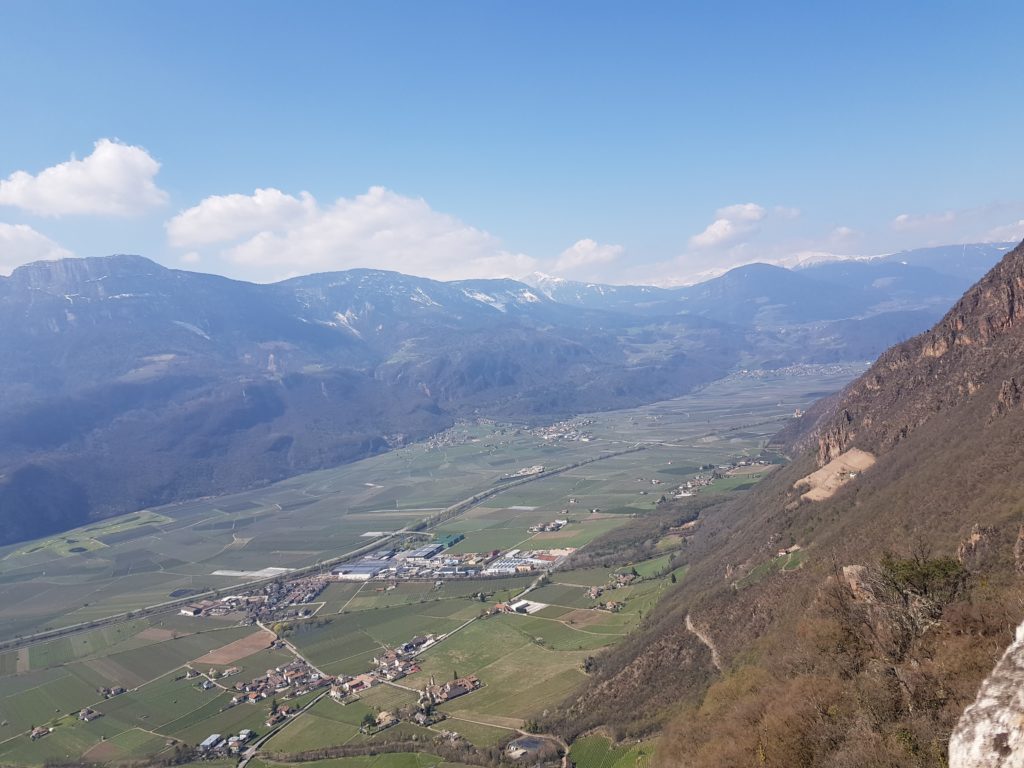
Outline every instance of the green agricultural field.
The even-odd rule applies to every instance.
[[[432,675],[436,680],[447,680],[456,675],[477,674],[484,685],[481,689],[446,704],[442,707],[451,714],[475,720],[483,720],[506,726],[520,725],[522,720],[564,696],[584,679],[580,667],[586,652],[574,651],[557,651],[538,645],[516,628],[515,622],[522,617],[502,616],[478,621],[422,655],[422,672],[401,681],[411,687],[423,686]]]
[[[634,564],[632,567],[641,578],[651,578],[659,575],[669,567],[671,556],[666,554],[658,557]]]
[[[741,589],[752,585],[775,573],[792,571],[800,567],[807,557],[806,550],[798,550],[792,553],[775,557],[755,567],[745,576],[736,582],[736,586]]]
[[[533,601],[570,608],[588,608],[594,606],[597,601],[590,598],[586,593],[586,587],[572,586],[556,582],[530,592],[529,598]],[[557,574],[556,578],[570,578],[569,572]]]
[[[480,553],[529,546],[526,542],[534,535],[527,531],[527,525],[521,528],[517,529],[502,528],[498,527],[468,532],[463,540],[451,547],[449,551],[455,554],[470,553]]]
[[[519,736],[518,732],[514,729],[480,724],[476,722],[450,717],[434,726],[434,730],[451,730],[457,732],[476,746],[481,747],[493,746],[501,742]]]
[[[393,588],[389,588],[382,582],[370,582],[361,585],[358,592],[354,594],[345,604],[344,608],[346,612],[353,612],[370,609],[383,608],[406,605],[428,601],[440,596],[433,582],[400,582]]]
[[[599,736],[588,736],[578,740],[571,745],[570,758],[578,768],[648,768],[653,750],[653,745],[647,743],[616,747],[606,738]]]
[[[213,576],[219,570],[248,571],[270,567],[300,568],[369,544],[365,532],[398,530],[500,482],[501,477],[518,468],[538,464],[554,467],[603,456],[644,442],[646,451],[606,459],[513,488],[485,501],[499,515],[476,522],[472,515],[446,523],[445,530],[468,533],[458,550],[511,547],[526,539],[530,523],[557,516],[568,506],[570,518],[594,507],[616,513],[616,519],[569,525],[564,536],[534,538],[532,546],[581,546],[607,528],[628,521],[620,512],[644,513],[661,489],[669,489],[684,477],[679,470],[756,454],[797,408],[805,408],[820,392],[840,387],[851,373],[836,370],[825,374],[732,377],[679,399],[628,410],[592,415],[592,442],[546,441],[528,431],[492,425],[459,425],[468,442],[440,448],[421,443],[338,468],[311,473],[241,493],[131,513],[41,540],[0,549],[0,639],[92,620],[165,602],[177,594],[232,587],[241,577]],[[341,587],[330,596],[328,611],[338,611],[348,598]],[[662,479],[663,486],[651,487],[651,479]],[[751,479],[730,477],[740,486]],[[579,505],[569,505],[569,496],[578,497]]]
[[[31,647],[29,655],[31,668],[42,669],[115,650],[126,650],[155,642],[139,638],[139,634],[149,627],[149,622],[143,619],[114,625],[57,639]]]
[[[416,704],[418,695],[406,689],[387,684],[381,684],[359,694],[359,699],[361,703],[375,710],[386,711],[401,707]]]
[[[24,685],[32,686],[18,692],[8,693],[9,688],[6,684],[0,687],[4,694],[0,701],[0,720],[8,723],[0,732],[0,737],[8,737],[27,729],[33,725],[44,725],[94,703],[101,698],[96,689],[68,671],[51,676],[48,672],[19,676],[13,680]],[[4,678],[5,683],[13,678]]]
[[[10,675],[15,675],[18,671],[18,651],[10,651],[8,652],[0,653],[0,677]]]
[[[271,753],[289,754],[347,744],[359,734],[359,727],[319,717],[314,713],[306,713],[289,724],[266,744],[266,750]]]
[[[367,735],[360,734],[352,740],[356,742],[382,742],[395,739],[415,739],[427,744],[437,735],[434,731],[416,725],[412,723],[403,721],[384,730]]]
[[[367,532],[398,530],[494,484],[516,468],[538,464],[560,466],[645,442],[646,450],[596,462],[504,491],[437,528],[435,534],[465,533],[456,550],[579,547],[651,508],[654,497],[675,487],[698,466],[755,454],[791,413],[829,383],[810,377],[726,380],[688,398],[594,417],[592,442],[545,441],[527,431],[488,426],[465,427],[474,441],[439,449],[420,444],[340,468],[314,473],[244,493],[122,516],[56,537],[0,550],[0,639],[102,617],[237,583],[240,577],[214,576],[214,571],[301,567],[368,544]],[[530,597],[550,605],[536,615],[478,618],[482,609],[520,593],[533,578],[407,583],[387,591],[378,584],[331,584],[315,620],[291,626],[287,638],[327,673],[365,672],[375,652],[422,634],[444,635],[474,620],[421,655],[423,671],[400,682],[410,688],[472,672],[485,683],[481,689],[444,705],[454,727],[479,744],[496,744],[528,718],[563,699],[583,680],[582,659],[630,632],[670,586],[670,577],[652,578],[671,565],[668,552],[634,566],[646,580],[601,596],[625,604],[620,613],[591,610],[585,588],[607,583],[610,571],[599,568],[560,572]],[[229,706],[230,693],[204,690],[182,677],[184,665],[253,631],[224,621],[166,614],[126,621],[0,654],[0,734],[0,764],[40,765],[44,762],[136,760],[163,750],[168,736],[194,744],[210,734],[262,729],[269,704]],[[348,707],[326,699],[287,725],[271,742],[271,751],[290,752],[364,739],[357,731],[364,714],[415,701],[415,693],[393,686],[377,686]],[[582,739],[573,759],[586,768],[647,768],[646,746],[624,750]],[[261,651],[235,663],[245,680],[291,658],[283,652]],[[385,756],[316,764],[409,768],[428,768],[420,756]],[[744,582],[800,567],[806,554],[801,551],[760,564]],[[562,532],[533,536],[528,527],[561,516],[572,521]],[[54,732],[33,744],[23,735],[30,725],[53,724]],[[84,706],[94,706],[106,716],[81,724],[72,715]],[[116,684],[137,690],[103,701],[96,689]],[[435,732],[404,724],[386,732],[431,738]],[[753,477],[728,478],[719,488],[741,487]],[[483,603],[470,597],[481,589],[490,595]]]
[[[330,674],[354,674],[366,670],[374,654],[383,647],[399,645],[417,635],[438,634],[450,631],[479,612],[479,607],[468,600],[440,600],[432,603],[408,605],[329,616],[312,623],[296,625],[289,638],[303,654]],[[465,618],[450,618],[452,614],[464,609],[471,609],[471,615]]]
[[[602,586],[608,583],[612,576],[613,568],[593,568],[577,569],[558,571],[553,575],[553,579],[559,584],[577,585],[583,588],[593,586]]]
[[[263,675],[266,671],[288,663],[295,658],[292,653],[282,650],[265,649],[229,664],[213,665],[195,665],[196,670],[204,672],[211,668],[221,671],[234,667],[241,669],[238,674],[218,681],[229,687],[236,682],[250,679]]]
[[[270,753],[282,753],[287,754],[345,744],[359,733],[359,725],[363,716],[370,712],[369,708],[356,704],[341,705],[326,696],[305,713],[291,721],[267,743],[266,750]]]
[[[556,651],[593,650],[609,645],[625,636],[626,631],[622,628],[612,633],[606,629],[602,632],[595,632],[585,625],[573,626],[562,621],[528,616],[508,616],[509,623],[513,628],[522,633],[526,640],[535,642],[543,647]]]

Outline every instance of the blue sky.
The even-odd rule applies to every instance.
[[[790,264],[825,254],[871,254],[930,244],[1024,238],[1024,197],[1017,188],[1024,87],[1015,38],[1024,18],[1021,3],[824,3],[396,2],[218,3],[4,2],[0,11],[0,269],[36,258],[137,251],[165,264],[256,280],[369,265],[438,277],[519,275],[535,269],[589,281],[675,283],[756,259]]]

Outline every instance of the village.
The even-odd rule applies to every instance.
[[[430,634],[415,637],[395,648],[384,649],[371,659],[369,671],[356,675],[328,676],[299,656],[289,663],[268,670],[262,675],[247,681],[238,681],[229,687],[222,681],[239,673],[237,668],[201,673],[190,667],[184,677],[199,680],[198,687],[207,690],[218,687],[235,692],[228,707],[256,705],[269,701],[265,727],[269,730],[276,729],[301,712],[303,708],[286,703],[320,692],[343,707],[359,700],[360,694],[378,685],[389,684],[420,671],[417,655],[442,639]],[[405,721],[426,727],[445,719],[445,714],[436,710],[436,706],[477,690],[483,685],[474,674],[438,683],[433,676],[419,691],[416,705],[369,714],[360,727],[363,733],[374,734]],[[195,747],[202,758],[209,759],[237,754],[256,736],[250,729],[233,736],[213,733]],[[101,714],[87,708],[78,717],[85,722]],[[49,732],[37,728],[32,737],[34,741]],[[270,647],[281,649],[288,646],[276,640]]]

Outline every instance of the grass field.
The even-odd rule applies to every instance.
[[[745,576],[736,582],[736,586],[741,589],[757,583],[774,573],[791,571],[799,568],[806,559],[807,555],[805,550],[798,550],[791,553],[775,557],[755,567]]]
[[[654,745],[648,744],[631,745],[616,747],[606,738],[599,736],[588,736],[575,741],[570,748],[570,758],[578,768],[648,768]]]
[[[417,635],[448,632],[479,613],[481,606],[466,599],[449,599],[430,602],[367,610],[325,617],[322,625],[298,625],[289,638],[310,660],[331,674],[355,674],[365,670],[376,652],[386,646],[391,647],[407,641]]]
[[[491,726],[451,717],[434,726],[434,730],[446,730],[455,731],[475,745],[480,746],[492,746],[519,735],[515,730],[495,726]]]

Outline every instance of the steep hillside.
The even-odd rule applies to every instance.
[[[663,729],[658,764],[669,766],[943,766],[950,731],[1011,638],[1022,611],[1019,598],[1024,561],[1024,456],[1019,437],[1024,426],[1024,407],[1018,390],[1024,377],[1019,299],[1024,282],[1024,245],[1005,256],[933,329],[886,352],[868,372],[789,435],[789,444],[800,450],[792,464],[771,476],[743,499],[702,509],[685,546],[690,569],[683,583],[659,605],[642,632],[594,663],[590,683],[561,711],[550,714],[550,725],[569,735],[603,725],[623,736]],[[801,480],[819,470],[834,474],[830,497],[808,496]],[[842,469],[849,456],[873,456],[864,471]]]

